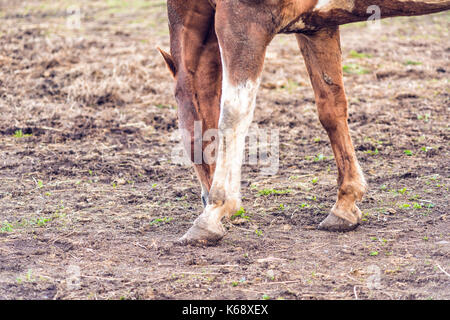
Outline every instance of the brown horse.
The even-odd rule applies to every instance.
[[[361,212],[356,205],[356,201],[360,201],[366,189],[366,182],[357,160],[347,124],[347,100],[344,90],[342,73],[339,25],[370,19],[372,14],[378,12],[379,18],[427,14],[450,9],[450,0],[168,0],[168,8],[170,35],[170,54],[160,50],[176,82],[175,96],[178,104],[179,125],[182,132],[184,145],[190,152],[194,167],[201,184],[204,212],[195,220],[194,224],[180,240],[183,243],[205,243],[218,241],[226,234],[221,220],[239,210],[241,204],[240,185],[245,138],[252,120],[257,92],[267,46],[277,33],[295,33],[301,51],[304,57],[314,91],[319,118],[330,139],[338,170],[338,194],[336,202],[327,218],[319,224],[320,229],[332,231],[349,231],[357,227],[361,219]],[[194,161],[194,146],[199,138],[194,135],[194,124],[200,121],[203,132],[212,129],[218,129],[218,150],[215,163]],[[202,141],[201,146],[204,150],[208,144]]]

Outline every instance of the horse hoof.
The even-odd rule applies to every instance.
[[[207,224],[207,222],[199,217],[194,223],[194,225],[178,240],[178,244],[183,245],[213,245],[223,238],[225,234],[225,230],[223,225],[213,225]]]
[[[351,231],[357,228],[359,224],[359,222],[355,223],[352,223],[331,213],[319,224],[318,228],[319,230],[323,230],[337,232],[346,232]]]

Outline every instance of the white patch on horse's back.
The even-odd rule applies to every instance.
[[[316,6],[315,7],[316,10],[325,11],[333,9],[340,9],[352,12],[355,6],[355,0],[318,0],[318,2]]]
[[[318,0],[318,2],[316,6],[315,7],[316,9],[320,9],[326,5],[331,1],[329,0]]]

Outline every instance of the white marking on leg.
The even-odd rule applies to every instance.
[[[230,213],[225,211],[236,209],[229,206],[240,206],[240,198],[241,168],[244,154],[245,140],[250,125],[253,117],[257,90],[260,82],[259,78],[255,81],[247,80],[237,85],[233,85],[229,80],[230,78],[223,58],[222,56],[223,76],[222,85],[221,112],[219,120],[219,147],[216,165],[211,192],[214,196],[214,191],[224,192],[225,199],[220,199],[226,201],[231,201],[231,204],[224,204],[222,210],[213,210],[214,204],[208,205],[206,209],[214,215],[218,215],[213,220],[220,221],[223,216]]]

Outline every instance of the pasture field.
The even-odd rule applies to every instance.
[[[174,244],[202,211],[199,186],[192,168],[172,162],[170,153],[177,145],[177,108],[173,93],[173,82],[155,46],[169,49],[166,3],[159,0],[109,1],[0,1],[0,299],[450,299],[449,133],[450,13],[384,20],[378,30],[361,23],[343,26],[341,35],[346,89],[349,101],[350,127],[357,154],[370,188],[360,206],[364,216],[363,224],[353,233],[329,233],[315,229],[335,202],[337,172],[329,142],[317,118],[313,92],[294,36],[277,36],[268,50],[254,122],[259,128],[279,130],[280,160],[277,175],[263,176],[257,165],[244,165],[242,189],[244,208],[233,221],[226,221],[228,235],[215,247],[178,246]]]

